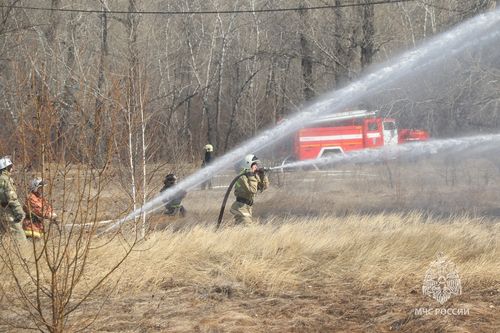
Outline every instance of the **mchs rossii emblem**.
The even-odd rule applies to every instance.
[[[431,297],[436,300],[441,304],[443,304],[451,297],[455,295],[460,295],[462,292],[461,282],[454,263],[440,253],[437,259],[431,263],[425,275],[422,288],[423,294]]]

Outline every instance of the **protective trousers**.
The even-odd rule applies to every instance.
[[[23,229],[21,223],[14,222],[14,218],[8,209],[0,207],[0,222],[2,225],[0,228],[0,232],[8,234],[14,239],[20,242],[26,241],[26,237]]]
[[[253,223],[252,214],[252,206],[247,205],[247,204],[236,201],[232,204],[230,211],[234,216],[234,221],[235,225],[249,225]]]

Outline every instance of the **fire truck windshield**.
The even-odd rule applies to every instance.
[[[383,126],[384,130],[395,130],[396,128],[395,122],[393,121],[387,121],[383,123]]]

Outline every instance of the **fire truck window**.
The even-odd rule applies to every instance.
[[[372,123],[368,123],[368,131],[378,131],[378,124],[375,122],[370,122]]]
[[[395,130],[396,128],[395,123],[393,122],[384,122],[383,124],[384,130]]]

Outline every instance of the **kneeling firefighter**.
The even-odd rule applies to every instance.
[[[168,200],[164,200],[165,208],[164,214],[170,216],[176,216],[180,215],[183,218],[186,214],[186,210],[182,204],[182,201],[188,192],[181,190],[178,194]],[[163,192],[172,187],[174,187],[177,183],[177,179],[176,175],[171,173],[166,176],[164,180],[164,185],[160,192]]]
[[[261,168],[259,159],[254,155],[248,154],[243,161],[242,173],[236,182],[234,193],[236,197],[236,201],[232,205],[230,211],[234,216],[234,221],[236,225],[247,225],[252,223],[252,208],[255,196],[259,191],[261,192],[268,188],[269,184],[269,180],[265,172],[264,168]]]
[[[29,188],[30,192],[27,197],[25,202],[24,209],[26,216],[25,220],[23,222],[23,227],[26,237],[37,239],[42,238],[46,231],[45,222],[47,220],[53,223],[57,224],[57,216],[52,207],[44,196],[44,187],[47,183],[38,177],[31,180]]]

